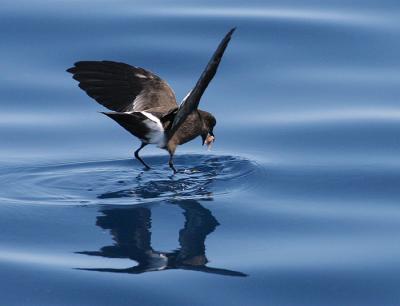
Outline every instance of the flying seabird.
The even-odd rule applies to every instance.
[[[215,139],[213,132],[217,120],[211,113],[198,109],[199,102],[205,90],[215,74],[225,50],[235,29],[235,27],[228,32],[219,45],[195,86],[187,95],[179,106],[176,101],[175,94],[167,82],[148,70],[119,62],[109,61],[77,61],[72,68],[67,69],[79,83],[79,87],[84,90],[86,94],[111,111],[102,113],[113,119],[120,125],[141,140],[141,145],[134,153],[136,158],[148,169],[150,168],[139,155],[140,150],[149,144],[154,144],[163,149],[167,150],[170,156],[169,165],[175,174],[177,171],[173,163],[173,156],[177,147],[201,135],[203,145],[211,146]]]

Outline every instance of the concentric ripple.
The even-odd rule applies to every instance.
[[[179,171],[176,175],[172,175],[171,170],[168,166],[166,157],[147,157],[146,161],[152,166],[151,170],[145,171],[135,160],[122,160],[76,163],[58,165],[17,168],[10,168],[2,175],[0,182],[3,187],[0,192],[0,202],[7,203],[30,204],[109,204],[122,205],[133,204],[171,199],[205,199],[224,194],[230,194],[250,187],[252,180],[248,178],[254,176],[258,167],[254,162],[243,158],[230,156],[187,155],[176,157],[175,164]]]

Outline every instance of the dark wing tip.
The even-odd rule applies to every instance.
[[[73,67],[71,67],[67,69],[66,68],[66,72],[73,74],[77,73],[78,71],[79,65],[84,61],[77,61],[79,62],[75,62]]]
[[[76,67],[73,67],[66,69],[66,72],[73,74],[76,72]]]
[[[111,118],[118,116],[118,113],[114,112],[105,112],[101,111],[98,113],[100,113],[107,116]]]
[[[223,42],[227,42],[226,43],[230,41],[232,34],[235,32],[236,28],[237,27],[233,27],[225,36],[223,40]]]
[[[222,53],[223,53],[227,45],[231,39],[232,34],[235,32],[236,28],[237,27],[235,27],[231,29],[225,36],[221,42],[221,43],[218,49],[222,48],[221,49]]]
[[[237,28],[236,26],[232,28],[227,34],[228,37],[229,35],[229,37],[234,33]]]

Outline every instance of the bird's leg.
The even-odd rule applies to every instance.
[[[150,168],[142,159],[139,155],[139,151],[147,145],[147,143],[142,142],[141,146],[136,150],[134,154],[136,159],[140,161],[145,167],[146,169],[150,169]]]
[[[173,155],[171,152],[170,155],[169,162],[169,166],[173,171],[175,175],[177,172],[176,168],[174,167],[173,160]]]

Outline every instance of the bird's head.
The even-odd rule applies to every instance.
[[[203,124],[203,131],[201,135],[202,137],[203,145],[207,145],[208,149],[210,149],[212,145],[212,144],[215,140],[214,132],[213,131],[216,124],[216,120],[214,116],[212,114],[203,111],[201,115],[202,116]]]

